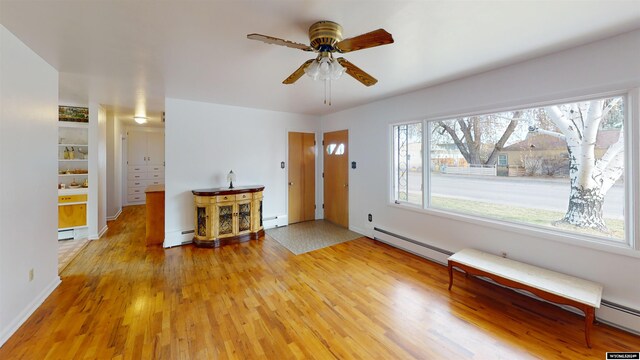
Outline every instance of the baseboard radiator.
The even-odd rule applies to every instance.
[[[413,254],[442,265],[446,265],[446,260],[443,260],[443,256],[451,256],[453,252],[383,229],[378,227],[374,227],[374,240],[379,241],[394,247],[400,248]],[[640,327],[635,325],[640,323],[640,310],[629,307],[604,299],[601,300],[601,306],[608,309],[607,313],[612,313],[611,320],[598,317],[597,320],[610,325],[635,334],[640,335]],[[425,249],[432,254],[441,255],[439,256],[429,256],[416,250],[420,248]],[[561,306],[564,308],[575,313],[582,314],[581,312],[569,307]],[[528,296],[532,296],[527,292],[522,292],[515,288],[514,290]],[[482,278],[484,280],[502,286],[488,279]],[[398,243],[397,239],[407,244]]]

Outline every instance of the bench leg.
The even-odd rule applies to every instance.
[[[449,285],[448,290],[451,290],[453,282],[453,267],[451,262],[448,262],[448,266],[449,280]]]
[[[591,348],[592,346],[590,337],[590,333],[593,325],[595,308],[591,307],[586,307],[585,310],[585,339],[588,347]]]

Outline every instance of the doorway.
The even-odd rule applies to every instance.
[[[288,173],[288,223],[291,224],[315,219],[315,158],[316,154],[315,145],[315,133],[288,132],[288,162],[289,166]]]
[[[349,224],[348,203],[348,190],[349,186],[348,177],[348,130],[343,130],[339,131],[324,133],[323,137],[324,181],[324,219],[343,227],[348,228]]]

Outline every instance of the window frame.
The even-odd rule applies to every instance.
[[[390,171],[389,176],[390,184],[389,188],[390,192],[390,201],[394,204],[419,209],[424,209],[426,205],[425,198],[425,170],[424,172],[425,164],[425,129],[426,121],[422,118],[417,120],[411,120],[394,123],[389,125],[390,152],[391,156],[389,163],[390,165]],[[410,125],[413,124],[421,124],[421,132],[422,172],[422,199],[420,204],[411,203],[410,201],[396,200],[395,181],[395,156],[394,149],[395,151],[394,127],[405,125]]]
[[[423,166],[422,170],[423,192],[423,201],[421,206],[403,202],[395,203],[393,172],[394,161],[393,154],[390,162],[391,196],[389,205],[396,208],[467,222],[474,224],[570,244],[596,248],[605,251],[640,257],[640,219],[636,220],[640,214],[640,190],[636,190],[640,184],[640,150],[640,88],[621,90],[588,95],[534,102],[527,104],[521,103],[506,107],[486,108],[470,112],[444,114],[423,118],[422,133]],[[625,184],[625,206],[624,210],[625,238],[621,240],[610,240],[602,237],[546,227],[540,225],[520,223],[432,207],[431,202],[431,124],[437,121],[454,119],[460,117],[477,116],[540,107],[606,98],[618,96],[623,97],[625,104],[624,108],[625,166],[624,172]],[[420,120],[414,120],[390,124],[390,153],[393,153],[393,126],[415,123]]]

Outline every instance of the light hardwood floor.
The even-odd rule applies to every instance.
[[[62,273],[63,282],[45,302],[0,350],[0,359],[70,359],[93,358],[174,359],[293,359],[298,358],[337,359],[525,359],[530,358],[605,359],[605,351],[640,351],[640,338],[597,323],[592,332],[593,349],[585,347],[582,317],[541,302],[457,273],[452,292],[447,291],[448,275],[446,268],[388,246],[363,238],[298,256],[293,255],[270,238],[216,249],[199,249],[190,245],[169,249],[144,247],[144,207],[127,207],[117,221],[110,223],[106,236],[89,244]]]

